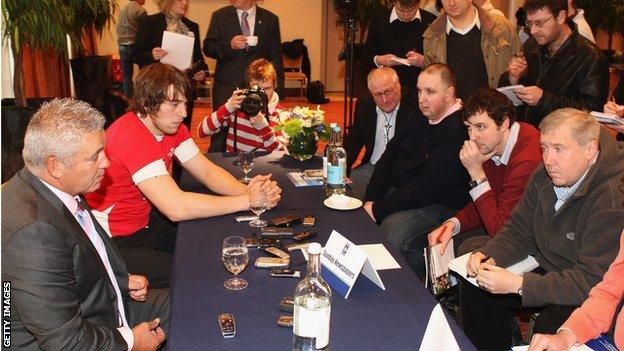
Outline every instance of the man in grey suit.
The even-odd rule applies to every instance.
[[[214,76],[212,107],[216,108],[224,104],[236,88],[245,86],[245,80],[244,73],[249,64],[256,59],[264,58],[272,62],[277,72],[277,82],[278,92],[281,96],[281,89],[284,85],[284,77],[281,52],[281,41],[278,17],[269,11],[257,6],[255,0],[230,0],[231,6],[223,7],[213,13],[204,43],[203,51],[205,55],[217,60]],[[209,152],[225,151],[225,144],[227,132],[227,128],[219,133],[212,135]],[[249,37],[256,37],[256,40]]]
[[[8,343],[5,335],[3,346],[24,350],[52,349],[59,350],[154,350],[164,343],[169,314],[169,290],[148,290],[148,281],[142,276],[128,274],[123,260],[105,232],[91,215],[81,194],[98,188],[109,162],[104,152],[105,138],[103,127],[105,120],[101,114],[84,102],[68,99],[56,99],[42,106],[29,123],[25,136],[23,152],[25,167],[2,187],[2,277],[5,294],[8,288],[10,301],[10,332]]]

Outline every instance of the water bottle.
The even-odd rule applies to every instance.
[[[334,146],[329,150],[327,165],[327,181],[324,188],[326,196],[330,197],[335,194],[340,195],[345,194],[346,190],[345,182],[346,176],[346,151],[342,146],[342,142],[340,132],[341,131],[340,127],[336,127],[334,130],[336,134]]]
[[[330,150],[333,146],[335,142],[335,132],[334,130],[337,125],[336,123],[330,123],[330,134],[329,141],[326,145],[324,150],[323,159],[322,175],[323,177],[323,184],[326,184],[327,178],[327,158]]]
[[[331,311],[331,290],[329,286],[323,279],[320,274],[321,269],[320,260],[321,247],[319,243],[311,243],[307,249],[309,256],[306,276],[296,287],[294,296],[293,337],[293,350],[298,351],[306,351],[329,350],[330,319]]]

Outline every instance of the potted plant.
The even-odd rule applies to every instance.
[[[51,49],[68,57],[66,36],[69,36],[72,48],[80,57],[84,52],[82,41],[83,33],[94,28],[99,34],[113,18],[117,5],[114,0],[40,0],[36,1],[26,0],[7,0],[2,2],[2,8],[4,24],[3,33],[10,43],[13,54],[15,67],[14,74],[14,89],[16,106],[26,106],[25,90],[23,76],[23,46],[28,45],[32,50],[43,49]]]
[[[290,111],[282,111],[279,116],[280,121],[279,125],[275,127],[275,131],[282,133],[287,140],[287,147],[289,154],[297,160],[304,161],[313,157],[317,149],[317,139],[327,140],[329,133],[329,128],[324,122],[324,111],[317,105],[317,109],[311,109],[308,107],[301,107],[297,106]]]
[[[614,35],[619,34],[624,35],[624,0],[575,0],[577,6],[585,10],[585,16],[588,22],[594,30],[602,30],[608,34],[608,44],[607,48],[608,58],[612,60],[614,51],[612,46]]]

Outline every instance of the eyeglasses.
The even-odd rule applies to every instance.
[[[396,88],[397,87],[392,87],[381,92],[373,93],[372,94],[373,97],[379,99],[383,98],[381,97],[385,97],[387,98],[391,96],[394,92]]]
[[[525,27],[529,32],[534,24],[537,28],[542,28],[546,22],[553,18],[553,15],[552,15],[546,19],[540,20],[534,21],[536,22],[526,21],[525,23]]]

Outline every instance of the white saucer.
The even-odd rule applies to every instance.
[[[345,204],[335,204],[330,202],[329,198],[325,200],[324,201],[324,205],[330,208],[338,210],[351,210],[356,209],[362,206],[362,201],[358,199],[350,197],[346,197],[349,199],[349,202]]]

